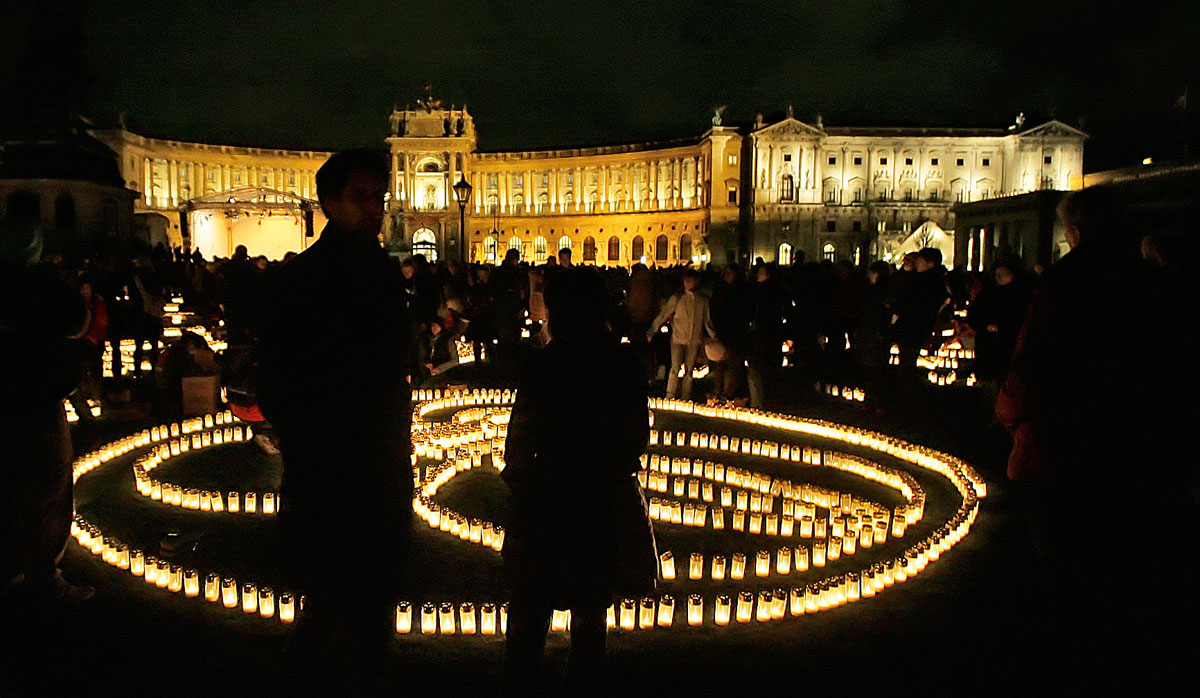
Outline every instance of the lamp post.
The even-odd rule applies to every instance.
[[[454,194],[460,210],[460,226],[459,233],[460,251],[464,262],[469,262],[467,237],[465,231],[465,210],[470,198],[473,189],[472,185],[465,180],[465,176],[460,174],[460,181],[453,186]]]

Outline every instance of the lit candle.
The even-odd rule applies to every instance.
[[[481,605],[480,620],[480,628],[481,634],[490,636],[496,634],[496,607],[494,603],[488,602]]]
[[[689,562],[689,579],[694,580],[702,579],[703,577],[704,558],[702,553],[695,552],[690,555]]]
[[[427,602],[421,606],[421,630],[422,634],[435,634],[437,631],[437,608],[433,603]]]
[[[664,551],[660,556],[660,566],[662,578],[665,580],[670,581],[675,579],[675,567],[672,551]]]
[[[738,552],[733,554],[730,567],[730,579],[735,580],[741,580],[744,578],[746,563],[747,562],[745,554]]]
[[[275,612],[275,600],[273,590],[268,586],[264,586],[259,589],[258,600],[258,608],[260,616],[266,618],[270,618],[274,616]]]
[[[648,629],[653,627],[655,622],[655,603],[654,598],[646,597],[641,600],[638,618],[638,627],[641,629]]]
[[[703,598],[698,594],[690,594],[688,598],[687,614],[689,627],[703,624]]]
[[[740,623],[747,623],[751,621],[753,616],[754,599],[755,599],[754,593],[750,591],[743,591],[738,594],[738,598],[735,619]]]
[[[769,550],[759,550],[756,556],[756,561],[755,574],[759,577],[765,577],[769,575],[770,569],[771,556]]]
[[[444,635],[451,635],[455,634],[456,628],[454,613],[454,608],[451,603],[445,602],[440,605],[438,614],[440,627],[440,633]]]
[[[223,578],[221,582],[221,593],[222,603],[225,608],[236,608],[238,604],[238,590],[235,579],[231,578]]]
[[[721,555],[714,555],[712,559],[711,572],[711,576],[713,580],[718,581],[724,580],[726,572],[726,558]]]
[[[772,618],[772,614],[774,595],[771,590],[764,590],[759,593],[757,607],[755,616],[757,621],[762,622],[769,622]]]
[[[464,602],[459,605],[459,623],[462,634],[467,635],[473,635],[477,632],[474,605],[469,602]]]
[[[620,607],[620,612],[619,624],[622,630],[633,630],[636,622],[637,602],[633,599],[622,599]]]
[[[727,595],[718,595],[715,602],[714,621],[718,626],[725,626],[729,624],[731,612],[731,598]]]
[[[279,617],[281,621],[286,624],[291,623],[295,620],[295,608],[293,595],[289,593],[283,593],[279,595]]]
[[[406,601],[402,601],[397,604],[395,612],[395,624],[396,632],[400,634],[407,634],[411,632],[412,628],[412,608],[410,603]],[[284,594],[280,596],[281,607],[281,619],[283,610],[282,605]]]

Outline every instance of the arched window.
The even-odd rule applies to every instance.
[[[565,235],[559,238],[558,244],[558,248],[560,251],[563,249],[573,250],[573,244],[572,239],[568,236]]]
[[[519,194],[515,194],[512,199],[512,210],[517,213],[523,213],[524,209],[524,202],[523,195]]]
[[[655,261],[666,262],[668,258],[669,246],[668,238],[665,234],[661,234],[656,238],[655,245]]]
[[[690,261],[693,255],[692,248],[692,239],[690,234],[685,233],[680,236],[679,243],[679,256],[680,260],[686,262]]]
[[[538,264],[545,263],[547,256],[547,242],[544,236],[537,236],[534,241],[534,262]]]
[[[497,213],[498,207],[498,199],[497,195],[493,193],[494,194],[488,194],[486,198],[486,212],[489,214],[493,214]]]
[[[490,263],[495,263],[497,256],[497,241],[495,237],[490,236],[484,239],[483,246],[484,257],[483,261]]]
[[[436,262],[437,258],[437,241],[436,236],[432,230],[428,228],[421,228],[414,232],[412,244],[412,254],[423,254],[429,263]]]
[[[822,258],[827,261],[831,262],[835,262],[837,257],[836,248],[832,243],[826,243],[822,248]]]
[[[583,243],[583,260],[586,262],[596,262],[596,242],[593,236],[587,236]]]
[[[439,172],[441,168],[440,163],[435,160],[426,160],[420,164],[418,171],[424,173],[434,173]]]
[[[634,237],[631,247],[631,257],[636,261],[644,261],[645,252],[644,247],[645,243],[643,238],[639,235]]]
[[[793,248],[791,244],[784,242],[779,245],[776,263],[780,266],[790,266],[792,263]]]
[[[791,201],[794,197],[794,180],[791,174],[786,174],[782,176],[780,200],[785,201]]]
[[[609,238],[607,246],[607,259],[611,262],[616,262],[620,260],[620,242],[618,237],[614,235]]]
[[[549,201],[548,194],[543,192],[538,195],[538,208],[537,213],[541,214],[546,212],[548,208]]]
[[[508,243],[508,248],[512,249],[521,250],[521,242],[520,238],[514,235],[515,236],[511,237]]]

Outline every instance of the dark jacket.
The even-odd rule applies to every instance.
[[[511,515],[503,553],[512,587],[534,591],[565,609],[581,603],[604,603],[613,593],[636,594],[652,589],[657,572],[652,533],[635,476],[649,436],[646,384],[641,366],[633,353],[609,335],[601,340],[569,342],[556,338],[533,359],[519,386],[508,430],[503,477],[511,491]]]
[[[1025,481],[1040,480],[1080,486],[1109,481],[1136,463],[1137,476],[1144,479],[1157,460],[1146,457],[1160,440],[1161,426],[1170,422],[1165,411],[1174,409],[1172,400],[1164,399],[1167,346],[1159,287],[1143,260],[1080,244],[1053,267],[1031,305],[1019,335],[1013,361],[996,406],[998,416],[1014,434],[1014,446],[1007,466],[1010,479]]]

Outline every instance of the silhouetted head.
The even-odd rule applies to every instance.
[[[929,247],[924,247],[916,253],[916,271],[923,272],[942,265],[943,259],[941,251],[935,248]]]
[[[595,339],[604,334],[607,329],[608,292],[603,278],[599,272],[587,266],[572,266],[553,276],[546,286],[544,297],[549,316],[549,329],[553,340]]]
[[[1063,199],[1058,206],[1058,215],[1063,226],[1065,239],[1072,250],[1083,242],[1096,247],[1116,248],[1127,246],[1132,242],[1124,235],[1122,206],[1110,189],[1102,186],[1093,186],[1072,193]]]
[[[570,247],[562,247],[558,253],[558,263],[564,267],[568,267],[572,265],[572,251]]]
[[[867,274],[869,283],[873,285],[877,284],[886,283],[890,275],[892,268],[889,263],[880,260],[871,264],[868,268]]]
[[[247,246],[243,244],[240,244],[236,246],[232,259],[235,261],[244,261],[249,258]]]
[[[373,149],[353,149],[336,153],[328,159],[316,173],[317,194],[322,208],[330,222],[339,228],[352,232],[374,235],[378,234],[382,225],[385,195],[390,171],[386,155],[381,151]]]
[[[509,248],[505,254],[502,264],[511,266],[512,265],[516,265],[520,260],[520,253],[518,249],[514,248]]]
[[[685,268],[682,274],[682,285],[684,290],[689,292],[695,290],[699,284],[699,277],[696,271],[690,268]]]

